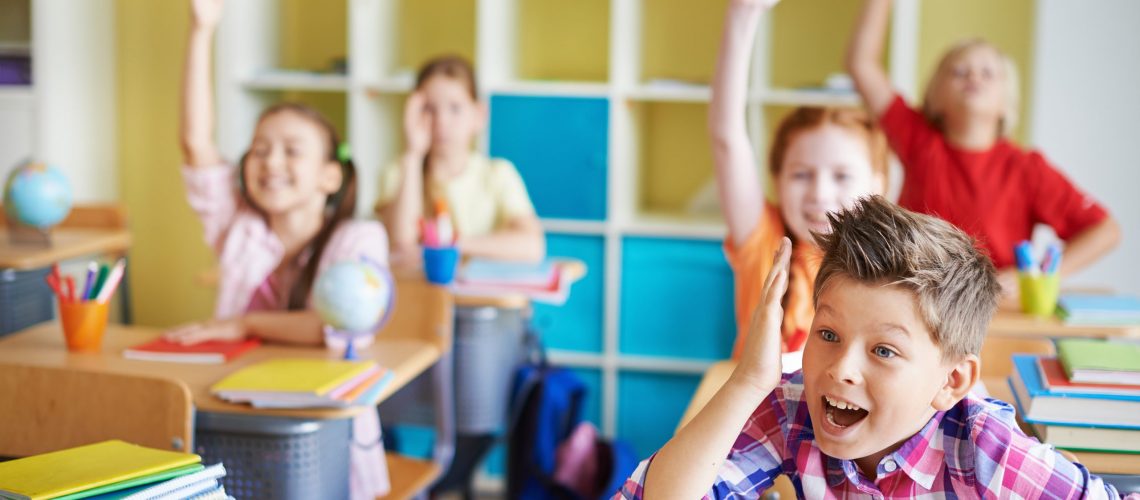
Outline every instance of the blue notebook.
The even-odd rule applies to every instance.
[[[1140,298],[1127,295],[1066,294],[1059,298],[1058,303],[1059,313],[1063,320],[1071,324],[1116,326],[1125,325],[1140,324]]]

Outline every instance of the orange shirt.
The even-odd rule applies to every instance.
[[[760,301],[765,280],[772,267],[774,256],[786,231],[778,209],[770,203],[766,203],[756,227],[740,248],[736,248],[731,239],[727,237],[724,244],[725,253],[735,278],[735,307],[738,330],[732,358],[738,358],[748,334],[753,310]],[[785,353],[802,350],[814,315],[813,292],[814,282],[820,266],[822,256],[819,248],[810,243],[796,242],[793,248],[788,289],[783,300],[784,316],[781,328]]]

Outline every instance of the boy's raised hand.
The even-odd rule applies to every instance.
[[[783,319],[782,300],[787,289],[791,248],[791,241],[785,236],[775,256],[773,267],[766,279],[759,303],[755,306],[750,325],[750,331],[744,345],[738,365],[732,376],[759,388],[766,394],[779,384],[782,374],[781,360],[782,348],[781,326]]]
[[[195,26],[205,28],[212,28],[216,27],[220,20],[224,5],[224,0],[191,0],[192,14],[192,20]]]
[[[419,156],[427,155],[431,143],[432,123],[431,117],[426,108],[426,98],[421,92],[414,92],[409,98],[406,104],[404,118],[405,139],[407,152]]]

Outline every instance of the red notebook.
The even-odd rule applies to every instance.
[[[167,341],[160,337],[152,341],[129,348],[123,351],[124,357],[137,360],[211,364],[218,364],[223,363],[259,345],[261,340],[254,338],[250,338],[240,342],[210,341],[192,345],[184,345]]]
[[[1067,377],[1061,362],[1056,358],[1038,357],[1038,368],[1042,376],[1043,384],[1049,391],[1061,393],[1086,394],[1127,395],[1140,396],[1140,386],[1132,385],[1101,384],[1095,383],[1079,383],[1071,382]]]

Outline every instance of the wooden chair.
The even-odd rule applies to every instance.
[[[34,366],[7,365],[0,368],[0,397],[5,403],[5,409],[0,412],[0,435],[0,457],[24,457],[110,439],[117,439],[154,448],[181,451],[192,450],[194,408],[189,389],[181,382],[160,378]]]
[[[393,315],[378,336],[385,339],[402,338],[429,342],[437,345],[443,354],[430,371],[432,383],[436,438],[431,460],[421,460],[399,455],[390,450],[385,454],[392,490],[382,499],[402,499],[422,497],[449,466],[454,453],[455,434],[451,347],[453,335],[453,299],[447,288],[431,285],[421,275],[413,272],[395,272],[397,296]]]

